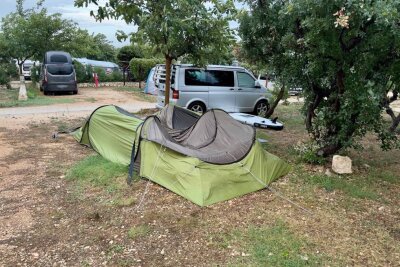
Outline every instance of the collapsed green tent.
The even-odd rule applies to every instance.
[[[234,119],[223,110],[211,110],[200,116],[185,109],[174,106],[167,106],[154,115],[150,116],[143,120],[118,107],[109,105],[98,108],[91,115],[83,127],[75,132],[74,136],[80,143],[91,147],[101,155],[111,161],[126,165],[136,163],[139,175],[157,183],[199,205],[204,206],[229,199],[264,188],[277,178],[288,173],[290,166],[277,157],[263,150],[261,146],[255,137],[255,129],[248,125],[242,124]]]

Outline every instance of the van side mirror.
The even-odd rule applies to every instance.
[[[256,80],[254,86],[256,88],[261,88],[260,81],[258,80]]]

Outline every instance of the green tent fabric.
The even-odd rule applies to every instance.
[[[134,141],[136,137],[136,131],[138,127],[143,121],[126,111],[118,107],[110,105],[100,107],[94,111],[83,126],[73,133],[75,139],[82,144],[92,147],[97,152],[105,158],[113,162],[128,165],[131,159],[131,153]]]
[[[213,110],[206,113],[201,117],[179,107],[167,106],[157,114],[142,120],[115,106],[104,106],[95,110],[82,128],[74,132],[74,137],[82,144],[90,146],[100,154],[111,161],[127,165],[131,162],[132,149],[135,145],[134,153],[139,164],[139,175],[157,183],[200,206],[206,206],[259,190],[290,171],[290,166],[277,157],[265,151],[255,138],[255,129],[236,121],[223,111],[219,110]]]

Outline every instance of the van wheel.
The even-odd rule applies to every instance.
[[[261,117],[264,117],[267,112],[268,111],[270,107],[268,101],[266,100],[260,100],[256,105],[254,109],[254,114]]]
[[[73,93],[74,95],[78,94],[78,91],[76,90],[77,91],[73,91]]]
[[[206,109],[205,105],[203,104],[205,103],[199,102],[195,102],[191,103],[188,107],[188,109],[197,113],[203,114],[204,112],[205,114]]]

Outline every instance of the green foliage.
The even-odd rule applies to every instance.
[[[61,19],[61,14],[47,14],[47,9],[36,9],[24,10],[24,12],[18,13],[11,13],[2,18],[1,27],[3,38],[0,38],[1,45],[3,52],[12,58],[16,59],[21,66],[25,60],[29,58],[37,59],[41,59],[46,51],[51,50],[62,50],[69,47],[75,41],[73,36],[78,27],[70,20]]]
[[[303,87],[305,99],[303,111],[306,118],[306,127],[319,146],[318,154],[325,156],[332,154],[342,148],[357,146],[359,140],[368,132],[375,132],[382,142],[383,149],[398,147],[398,141],[395,136],[387,131],[382,118],[383,105],[382,101],[386,96],[389,80],[399,84],[400,54],[400,28],[398,21],[400,6],[399,1],[330,1],[326,0],[270,1],[247,1],[251,11],[241,13],[239,30],[246,55],[254,61],[264,62],[275,73],[278,80],[285,83],[289,87]]]
[[[86,71],[86,82],[93,82],[93,69],[91,65],[86,65],[85,69]]]
[[[160,59],[151,59],[137,58],[133,58],[130,62],[130,69],[134,77],[137,81],[142,81],[146,80],[147,76],[151,69],[152,68],[156,65],[163,61]]]
[[[17,78],[18,76],[18,70],[15,65],[16,64],[6,62],[2,63],[0,61],[0,85],[8,85],[9,81],[10,83],[11,78]]]
[[[105,70],[103,69],[105,68],[98,67],[94,67],[94,72],[97,73],[99,81],[100,82],[104,82],[109,81]]]
[[[75,70],[76,74],[77,82],[81,83],[86,82],[88,82],[92,79],[87,74],[85,66],[79,62],[75,60],[74,59],[73,63]]]
[[[172,60],[184,57],[196,64],[203,65],[210,61],[214,62],[218,59],[222,58],[232,50],[232,46],[234,42],[233,31],[229,28],[229,23],[236,11],[232,0],[225,1],[219,0],[214,0],[210,2],[199,0],[195,0],[189,1],[185,0],[171,1],[167,0],[137,1],[130,2],[106,1],[100,4],[97,0],[75,0],[75,5],[82,7],[92,3],[97,6],[97,11],[91,11],[91,15],[100,21],[106,18],[124,19],[128,23],[138,26],[137,32],[131,35],[131,41],[135,41],[143,44],[149,44],[155,47],[156,51],[164,55],[165,59],[166,69],[169,70]],[[166,72],[166,104],[169,102],[170,72]],[[119,33],[124,37],[128,36],[124,33]]]
[[[41,69],[40,66],[33,66],[31,69],[31,79],[33,83],[38,83],[39,81],[40,73]]]
[[[116,55],[116,50],[111,43],[104,34],[100,33],[99,33],[95,35],[93,34],[88,37],[90,43],[91,44],[87,46],[86,53],[86,57],[94,60],[107,61],[111,61],[111,62],[115,61]]]
[[[71,20],[63,19],[61,14],[57,13],[53,14],[48,14],[47,10],[42,7],[40,3],[34,8],[28,9],[23,8],[24,1],[20,0],[17,4],[17,12],[9,13],[1,19],[0,38],[0,59],[5,55],[9,58],[16,59],[18,64],[22,65],[26,59],[42,60],[45,52],[51,50],[62,50],[70,53],[76,57],[86,57],[97,60],[114,61],[116,51],[104,34],[91,34],[86,30],[81,29]]]
[[[321,165],[326,163],[326,159],[324,157],[317,155],[318,145],[312,142],[308,142],[310,143],[301,143],[294,146],[294,150],[299,157],[299,158],[302,162]]]
[[[108,74],[110,81],[116,82],[120,82],[123,81],[123,76],[122,72],[118,70],[114,70],[109,76]]]
[[[163,55],[172,59],[176,59],[184,55],[188,55],[195,61],[202,61],[207,58],[212,60],[223,55],[225,51],[229,51],[229,44],[233,42],[232,31],[229,27],[229,21],[235,13],[235,9],[233,1],[220,1],[214,0],[211,5],[206,5],[203,0],[189,1],[181,0],[172,2],[165,0],[119,3],[114,1],[106,2],[101,5],[97,1],[91,0],[75,0],[75,5],[82,7],[92,3],[97,5],[97,11],[90,13],[97,19],[102,20],[106,18],[122,18],[127,22],[138,26],[138,31],[133,36],[134,39],[154,45]]]
[[[144,53],[142,49],[139,45],[130,45],[120,48],[117,54],[117,58],[121,66],[128,66],[131,59],[136,58],[142,58],[144,57]]]
[[[99,155],[94,155],[86,158],[79,162],[70,169],[67,174],[65,178],[81,181],[88,182],[97,186],[106,187],[115,186],[117,176],[118,177],[125,177],[127,172],[127,167],[125,166],[110,162]]]

